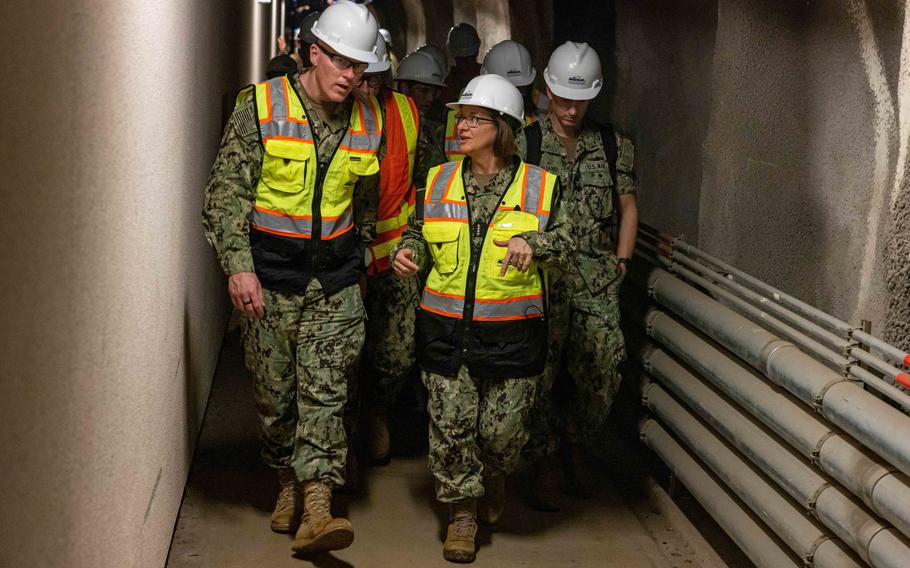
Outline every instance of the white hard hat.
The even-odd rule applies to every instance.
[[[427,52],[413,52],[400,61],[397,69],[396,80],[407,80],[442,87],[447,86],[443,80],[441,71],[436,61]]]
[[[375,52],[376,38],[378,34],[378,25],[374,17],[365,6],[346,0],[337,0],[322,12],[312,29],[313,35],[339,54],[358,62],[374,63],[379,59]]]
[[[544,81],[554,94],[560,97],[572,100],[586,100],[593,99],[601,90],[603,83],[602,71],[599,57],[595,50],[586,43],[565,42],[553,52],[544,71]]]
[[[496,74],[479,75],[471,80],[466,86],[457,102],[447,104],[446,106],[456,110],[462,105],[472,105],[490,109],[510,116],[520,122],[524,119],[523,97],[516,87],[508,80]]]
[[[425,44],[417,49],[416,52],[424,52],[430,55],[437,63],[441,71],[443,80],[444,82],[449,72],[449,67],[447,55],[443,49],[431,44]]]
[[[533,82],[536,76],[536,71],[533,66],[530,53],[522,44],[512,40],[504,40],[491,48],[484,57],[481,74],[493,73],[504,77],[517,87],[527,86]]]
[[[315,43],[316,39],[312,32],[313,25],[314,25],[320,16],[320,12],[311,12],[306,15],[301,22],[299,36],[302,41],[308,44]]]
[[[390,33],[388,29],[383,28],[379,28],[378,32],[382,37],[385,41],[388,46],[393,46],[392,38]]]
[[[381,35],[377,35],[376,42],[376,53],[379,58],[379,61],[374,63],[370,63],[365,71],[366,74],[384,73],[390,69],[391,63],[385,40]]]
[[[448,50],[453,57],[472,57],[478,54],[480,46],[480,40],[477,31],[472,25],[465,23],[459,23],[451,28],[448,33],[447,40],[447,46]]]

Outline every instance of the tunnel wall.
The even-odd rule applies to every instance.
[[[222,274],[202,235],[200,215],[203,189],[220,138],[223,110],[246,72],[242,49],[250,34],[240,26],[248,17],[249,3],[235,1],[81,2],[12,0],[0,6],[0,59],[6,75],[0,87],[4,182],[0,196],[3,281],[0,308],[4,321],[0,353],[0,453],[4,460],[0,505],[3,533],[0,566],[163,567],[228,314]]]
[[[615,67],[615,81],[606,105],[611,119],[636,140],[642,218],[807,301],[848,321],[872,320],[874,332],[906,346],[910,332],[910,291],[907,284],[908,232],[898,227],[907,226],[906,147],[910,110],[907,102],[910,53],[903,1],[831,0],[783,3],[766,0],[643,2],[615,0],[615,50],[605,68]]]

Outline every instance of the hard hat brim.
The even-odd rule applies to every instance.
[[[568,88],[554,83],[549,79],[548,74],[545,69],[544,74],[544,80],[546,84],[554,94],[562,98],[573,100],[590,100],[595,98],[599,93],[602,87],[602,84],[592,87],[584,89],[578,89]]]
[[[370,63],[365,72],[365,74],[370,74],[383,73],[387,71],[391,68],[391,61],[389,60],[374,63]]]
[[[314,25],[312,32],[313,36],[323,42],[340,55],[349,59],[355,62],[366,63],[377,63],[380,61],[378,55],[373,51],[358,50],[341,44],[330,39],[327,35],[323,33]]]
[[[510,113],[504,112],[491,106],[474,102],[464,103],[456,102],[452,102],[445,105],[448,108],[452,110],[458,111],[461,106],[465,105],[472,106],[476,106],[490,110],[499,113],[503,115],[509,116],[520,122],[524,121],[524,116],[516,116]]]
[[[402,77],[400,75],[395,78],[396,81],[408,81],[425,84],[433,86],[441,87],[445,87],[447,86],[445,82],[439,81],[438,82],[431,79],[421,78],[411,78],[407,76]]]

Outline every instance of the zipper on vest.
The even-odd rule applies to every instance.
[[[331,166],[344,135],[339,139],[333,150],[330,158],[324,168],[319,158],[319,140],[317,140],[315,127],[311,125],[314,142],[314,156],[316,160],[317,174],[311,208],[312,212],[312,230],[310,262],[314,269],[318,271],[318,266],[322,228],[321,209],[321,204],[323,189],[323,182],[328,170]],[[315,114],[310,112],[297,90],[296,80],[291,86],[309,120],[318,119]],[[351,116],[349,112],[346,123],[349,129]],[[353,113],[353,104],[351,110]]]
[[[476,285],[477,274],[484,243],[486,239],[487,229],[498,211],[498,205],[493,207],[491,214],[483,225],[479,222],[475,225],[472,219],[470,204],[467,208],[470,244],[470,256],[465,295],[465,303],[462,320],[461,356],[467,355],[469,333],[472,326],[475,303]],[[514,182],[518,169],[519,160],[513,160],[511,179],[496,201],[497,204],[502,201]],[[462,175],[465,167],[470,167],[470,159],[466,157],[462,164]],[[475,246],[473,236],[483,237],[478,240],[480,245]],[[467,203],[467,192],[465,192],[465,200]]]

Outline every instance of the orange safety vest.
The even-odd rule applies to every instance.
[[[415,104],[409,97],[387,89],[384,96],[384,103],[386,111],[385,133],[386,139],[386,154],[380,165],[380,196],[377,216],[376,237],[370,247],[371,258],[368,268],[368,275],[374,275],[390,269],[389,255],[400,240],[406,228],[409,215],[414,210],[415,200],[415,186],[412,180],[415,163],[417,141],[419,130],[419,119]]]

